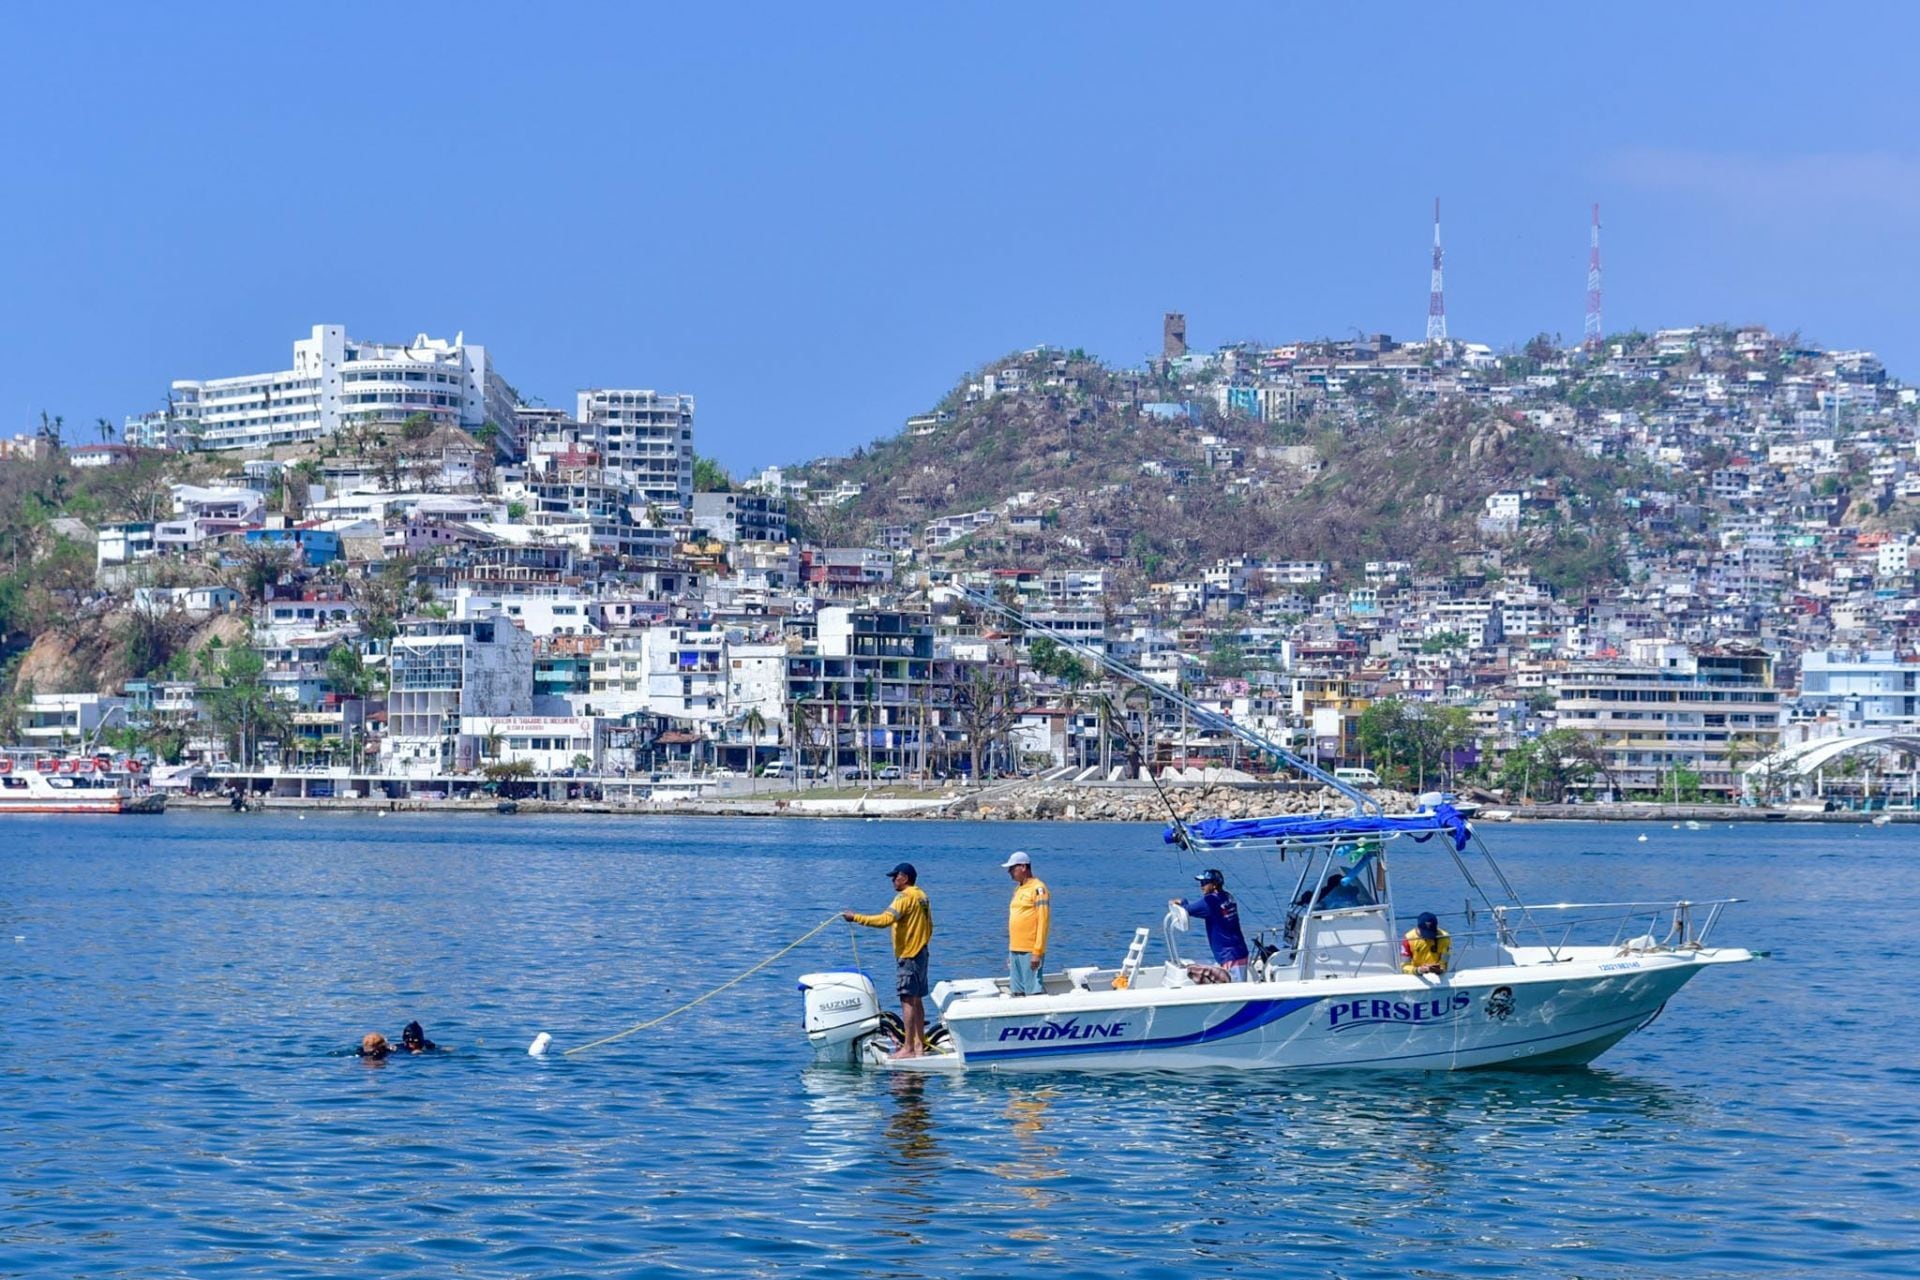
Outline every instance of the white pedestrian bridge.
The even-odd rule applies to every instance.
[[[1920,730],[1868,731],[1796,743],[1773,753],[1747,766],[1741,771],[1745,788],[1750,794],[1757,783],[1786,778],[1811,776],[1833,761],[1849,754],[1869,749],[1879,750],[1890,748],[1920,755]]]

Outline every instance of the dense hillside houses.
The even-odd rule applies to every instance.
[[[165,408],[126,419],[123,443],[68,447],[57,418],[0,445],[0,605],[13,741],[258,769],[349,769],[424,780],[491,772],[824,772],[890,778],[1060,771],[1108,779],[1218,764],[1260,770],[1241,743],[1105,678],[1090,655],[1107,654],[1296,751],[1415,787],[1478,785],[1516,796],[1751,796],[1756,764],[1793,745],[1853,733],[1891,744],[1875,768],[1818,784],[1912,800],[1910,742],[1920,722],[1920,472],[1914,396],[1867,351],[1833,351],[1756,326],[1673,328],[1567,351],[1542,338],[1506,353],[1467,342],[1400,344],[1385,335],[1168,353],[1132,370],[1046,346],[995,362],[855,456],[770,468],[740,484],[696,456],[695,398],[638,389],[583,388],[571,411],[521,404],[487,349],[455,339],[375,344],[317,324],[282,372],[173,382]],[[1019,606],[1040,630],[1016,631],[964,605],[958,586]]]

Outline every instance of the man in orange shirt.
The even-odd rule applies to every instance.
[[[1042,972],[1050,927],[1050,896],[1046,885],[1033,874],[1030,856],[1024,851],[1014,851],[1003,865],[1015,884],[1009,910],[1010,992],[1015,997],[1041,994]]]

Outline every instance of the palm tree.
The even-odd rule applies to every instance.
[[[1096,703],[1098,748],[1101,773],[1103,779],[1110,775],[1112,767],[1112,736],[1111,701],[1102,694]]]
[[[799,791],[801,778],[805,768],[805,744],[812,730],[813,713],[808,696],[803,694],[792,699],[792,744],[794,789]]]
[[[1122,697],[1122,719],[1130,719],[1129,711],[1137,702],[1139,709],[1140,731],[1137,739],[1129,737],[1128,743],[1136,780],[1142,767],[1151,768],[1153,763],[1152,752],[1152,726],[1153,698],[1151,689],[1143,685],[1136,685],[1125,692]]]
[[[867,782],[871,783],[873,779],[873,725],[876,709],[876,677],[870,673],[866,676],[863,686],[862,721],[861,739],[864,755],[864,770]]]
[[[105,417],[96,418],[96,425],[102,444],[110,443],[115,435],[115,428],[113,423]]]
[[[757,793],[757,750],[758,738],[764,733],[767,726],[766,719],[757,706],[749,708],[741,720],[743,731],[748,735],[750,794]]]

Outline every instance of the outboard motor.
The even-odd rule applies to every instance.
[[[882,1030],[882,1018],[878,996],[871,980],[857,971],[804,974],[798,980],[798,989],[803,994],[805,1031],[818,1060],[851,1064],[856,1063],[861,1039]]]

